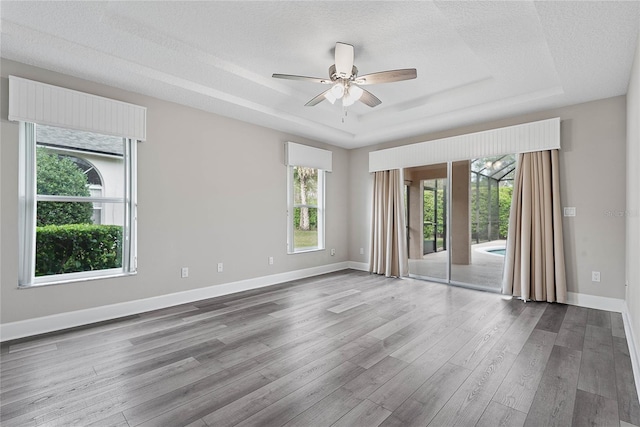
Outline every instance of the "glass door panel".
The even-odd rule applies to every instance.
[[[512,189],[512,173],[515,168],[515,155],[484,158],[452,163],[451,172],[451,250],[451,283],[467,285],[499,291],[501,286]]]
[[[443,281],[448,280],[448,264],[447,241],[448,226],[447,221],[448,211],[447,194],[447,164],[440,164],[422,168],[414,168],[406,175],[410,176],[408,189],[409,193],[408,214],[410,225],[408,230],[409,242],[409,274],[415,277]]]

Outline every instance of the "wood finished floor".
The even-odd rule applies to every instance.
[[[189,304],[53,334],[6,343],[1,346],[1,426],[49,426],[295,426],[640,426],[640,411],[621,314],[563,305],[503,300],[499,295],[413,280],[395,280],[350,270]]]

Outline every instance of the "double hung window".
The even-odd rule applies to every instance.
[[[332,171],[332,153],[331,151],[289,142],[286,145],[286,162],[288,169],[288,253],[296,253],[325,249],[325,192],[326,172]]]
[[[135,272],[135,164],[136,144],[130,139],[22,122],[20,142],[20,187],[21,255],[20,286],[78,280]]]
[[[324,249],[324,170],[301,166],[289,166],[290,210],[289,224],[290,229],[289,236],[289,252],[297,252]]]
[[[20,287],[76,281],[135,273],[137,267],[136,248],[136,142],[144,140],[146,135],[146,108],[17,77],[9,76],[9,120],[19,123],[19,266],[18,283]]]

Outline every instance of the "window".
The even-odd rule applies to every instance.
[[[23,122],[21,126],[20,145],[20,192],[21,248],[19,285],[24,286],[80,280],[135,272],[135,231],[136,227],[135,210],[135,167],[136,143],[131,139]]]
[[[287,249],[289,254],[324,249],[325,245],[324,237],[325,205],[325,174],[332,171],[332,151],[290,142],[286,142],[285,147],[285,163],[288,167],[288,240]]]
[[[324,170],[299,166],[289,166],[289,173],[289,253],[324,249]]]
[[[136,142],[146,140],[146,108],[140,106],[9,75],[9,90],[8,121],[19,122],[19,263],[18,286],[23,287],[34,285],[86,280],[101,277],[134,273],[136,268]]]

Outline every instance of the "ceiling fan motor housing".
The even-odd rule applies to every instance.
[[[351,74],[350,76],[342,75],[338,75],[335,64],[334,64],[329,67],[329,75],[331,80],[334,81],[341,79],[351,80],[352,82],[357,76],[358,70],[356,66],[352,66]]]

